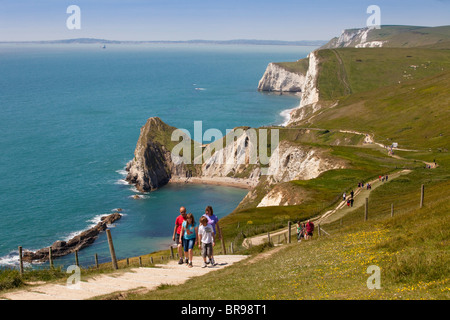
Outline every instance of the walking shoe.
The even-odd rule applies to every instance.
[[[209,257],[205,263],[207,264],[210,264],[210,260]]]
[[[193,266],[191,261],[188,265],[189,268],[192,268]]]
[[[186,258],[185,261],[186,264],[190,263],[189,262],[188,258]]]
[[[214,258],[212,258],[211,261],[211,265],[214,266],[216,265]]]
[[[179,265],[183,264],[183,258],[180,258],[179,262],[178,263]]]
[[[203,268],[207,267],[207,263],[205,261],[202,266],[202,268]]]

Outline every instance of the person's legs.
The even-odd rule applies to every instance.
[[[207,256],[207,249],[205,244],[203,242],[202,244],[202,257],[204,262],[202,268],[203,266],[203,268],[207,266],[206,258]]]
[[[187,266],[192,267],[193,253],[193,248],[195,243],[195,239],[189,239],[188,242],[188,249],[189,261],[189,265]]]
[[[189,249],[189,240],[187,239],[183,239],[184,253],[185,261],[187,265],[189,263],[188,259]]]
[[[179,264],[182,264],[183,262],[183,246],[182,239],[180,239],[180,235],[178,234],[177,233],[176,238],[177,247],[179,258]]]

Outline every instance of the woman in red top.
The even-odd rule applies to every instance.
[[[305,240],[309,240],[313,235],[314,227],[314,225],[309,219],[306,225],[306,235]]]

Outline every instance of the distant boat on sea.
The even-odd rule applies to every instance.
[[[102,49],[106,49],[106,45],[103,45]]]

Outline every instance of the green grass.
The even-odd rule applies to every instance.
[[[294,62],[287,62],[273,63],[283,68],[288,71],[302,75],[306,75],[309,65],[309,59],[305,58]]]
[[[328,49],[316,51],[319,58],[319,67],[318,86],[320,98],[324,100],[334,100],[346,95],[368,91],[396,84],[425,78],[450,70],[450,51],[418,48],[342,48],[338,49]]]

